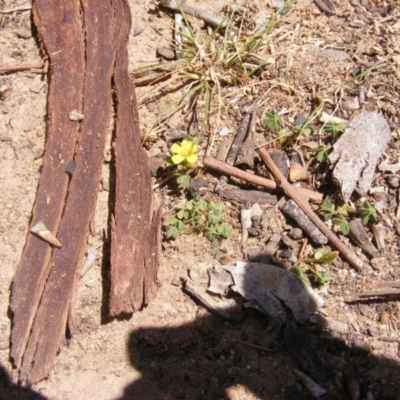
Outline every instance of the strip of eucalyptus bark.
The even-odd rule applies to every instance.
[[[60,23],[65,24],[68,19],[62,12],[67,3],[75,3],[78,8],[82,5],[84,26],[79,26],[85,39],[86,69],[83,96],[83,110],[84,118],[82,122],[74,159],[77,167],[72,175],[62,219],[57,236],[63,247],[54,249],[49,263],[51,268],[32,327],[20,370],[20,380],[35,383],[47,377],[51,370],[64,338],[71,300],[79,280],[79,269],[82,264],[91,222],[96,204],[106,138],[109,130],[112,107],[112,93],[111,80],[115,59],[115,38],[121,21],[116,22],[111,3],[92,0],[66,0],[50,3],[38,0],[38,15],[41,21],[48,21],[48,35],[53,35],[59,28]],[[70,69],[66,75],[74,75],[74,60],[71,60]],[[58,95],[66,97],[65,92]],[[76,43],[67,43],[75,47]],[[63,110],[68,115],[69,110]]]
[[[31,228],[42,221],[49,230],[57,236],[68,188],[70,177],[65,171],[67,163],[74,158],[74,153],[79,131],[79,123],[69,120],[68,112],[75,109],[81,112],[83,105],[83,93],[85,60],[79,1],[59,1],[36,0],[33,4],[33,17],[43,49],[49,58],[51,79],[49,79],[47,136],[43,163],[35,203],[32,213]],[[51,266],[50,259],[53,246],[31,233],[28,233],[21,259],[13,280],[10,305],[13,315],[13,323],[11,335],[11,357],[16,367],[20,367],[35,316]],[[28,65],[32,67],[41,68],[41,65]]]
[[[150,173],[146,156],[141,143],[137,103],[133,85],[127,72],[128,68],[128,60],[127,45],[129,38],[131,23],[130,9],[126,0],[113,0],[114,9],[119,23],[118,36],[114,42],[117,50],[114,78],[116,92],[117,116],[115,151],[116,167],[116,187],[115,208],[111,228],[111,287],[109,312],[111,316],[138,311],[149,302],[154,295],[157,288],[157,274],[160,261],[161,245],[161,208],[153,214],[153,193]]]

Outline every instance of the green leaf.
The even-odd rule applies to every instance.
[[[279,115],[270,113],[266,113],[266,117],[263,121],[263,125],[272,131],[273,131],[278,128],[281,127],[282,123],[281,119]]]
[[[229,238],[231,235],[231,231],[227,228],[223,226],[220,226],[216,228],[216,234],[225,238]]]
[[[169,226],[166,231],[166,237],[169,238],[176,239],[179,235],[179,231],[176,227],[172,226]]]
[[[178,203],[175,207],[176,210],[181,210],[186,208],[186,203],[185,203],[181,202],[183,203]]]
[[[172,156],[168,156],[165,161],[167,162],[165,163],[169,166],[175,166],[175,165],[172,159]]]
[[[180,231],[186,230],[185,229],[185,224],[181,221],[178,220],[178,222],[176,226],[176,228]]]
[[[332,221],[333,225],[338,226],[343,235],[347,235],[349,233],[350,227],[349,223],[345,220],[340,218],[332,218]]]
[[[277,133],[279,144],[280,142],[281,146],[285,146],[290,140],[292,137],[293,136],[291,132],[287,131],[286,129],[282,129]]]
[[[309,136],[309,135],[314,133],[315,132],[315,128],[311,125],[302,125],[293,128],[293,134],[297,136],[303,135],[304,136]]]
[[[328,156],[333,150],[333,148],[332,147],[320,146],[314,151],[317,153],[317,160],[322,163],[324,163],[328,161]]]
[[[360,215],[361,215],[364,222],[365,223],[376,223],[377,221],[376,211],[372,205],[367,201],[365,201],[363,207],[361,207],[357,210]]]
[[[168,224],[172,226],[176,226],[178,224],[179,220],[177,218],[173,217],[169,217],[168,220]]]
[[[326,221],[327,220],[331,219],[335,210],[335,208],[334,204],[333,204],[329,201],[331,200],[325,199],[322,204],[320,210],[321,213],[324,217]]]
[[[320,284],[324,285],[330,282],[333,278],[325,271],[316,271],[315,274],[316,282]]]
[[[291,269],[290,271],[299,277],[306,285],[311,286],[310,280],[308,278],[304,273],[303,270],[300,265],[297,265],[292,268]]]
[[[345,217],[347,217],[349,213],[349,205],[348,207],[345,203],[344,205],[340,206],[337,207],[337,212],[340,216]]]
[[[188,187],[191,179],[189,175],[182,175],[177,178],[177,183],[181,185],[183,187]]]
[[[316,252],[313,259],[309,260],[311,261],[309,262],[322,264],[325,263],[332,263],[337,257],[339,253],[338,251],[331,251],[331,248],[327,246]]]
[[[332,123],[327,123],[324,127],[324,131],[330,134],[333,139],[336,140],[337,136],[345,131],[346,127],[347,126],[343,123],[340,123],[336,125]]]

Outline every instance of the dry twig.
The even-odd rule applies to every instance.
[[[24,11],[28,11],[32,9],[32,6],[28,5],[24,6],[23,6],[11,9],[6,9],[0,10],[0,14],[10,14],[15,12]]]
[[[179,12],[183,11],[185,14],[193,16],[204,21],[211,26],[216,27],[220,27],[224,28],[228,24],[221,19],[205,11],[184,3],[177,0],[162,0],[161,5],[173,11]]]
[[[44,65],[42,64],[36,63],[38,64],[20,64],[5,66],[0,66],[0,74],[2,74],[12,72],[16,72],[30,70],[40,70],[37,72],[42,73],[43,73]],[[32,71],[35,72],[37,71]]]
[[[287,195],[295,201],[300,208],[308,217],[328,239],[329,241],[344,257],[353,267],[359,270],[363,267],[363,263],[352,250],[339,239],[316,214],[311,208],[308,203],[303,200],[297,189],[292,186],[285,178],[277,167],[268,153],[264,148],[259,148],[258,150],[262,158],[270,170],[272,174],[279,183],[280,186],[285,193]]]
[[[212,157],[207,156],[204,160],[204,166],[208,167],[231,177],[237,178],[251,184],[259,186],[271,190],[276,190],[279,188],[275,181],[261,177],[226,164]],[[296,188],[297,192],[301,195],[310,199],[314,203],[318,204],[322,203],[322,195],[318,193],[305,188]]]

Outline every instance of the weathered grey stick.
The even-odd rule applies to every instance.
[[[226,163],[229,165],[234,165],[237,156],[240,148],[246,137],[252,114],[251,112],[246,112],[246,113],[242,121],[242,123],[237,133],[229,151],[227,156]]]
[[[293,200],[288,200],[285,204],[281,209],[283,213],[293,219],[307,234],[316,244],[323,245],[328,242],[327,238],[321,232],[312,222],[307,216]]]
[[[254,169],[254,160],[256,155],[254,141],[254,129],[257,118],[258,104],[254,103],[249,112],[251,112],[247,130],[247,136],[246,138],[240,147],[234,164],[235,166],[240,165],[245,165],[251,169]]]
[[[227,300],[223,302],[217,302],[208,294],[202,289],[195,285],[189,278],[184,281],[184,289],[203,305],[205,307],[212,312],[226,319],[234,321],[238,321],[242,318],[241,309],[237,304],[231,301]]]
[[[367,253],[371,257],[375,257],[379,254],[379,250],[375,248],[368,238],[366,231],[361,219],[355,219],[350,222],[350,230],[349,235],[353,242],[358,246],[363,249],[365,253]]]
[[[238,131],[228,152],[225,163],[230,166],[234,165],[236,159],[238,155],[240,149],[246,137],[251,117],[251,107],[243,118],[242,123]],[[228,181],[228,176],[222,176],[219,181],[215,188],[215,192],[220,193],[224,190],[226,185]]]
[[[225,21],[205,11],[184,3],[177,0],[162,0],[161,5],[173,11],[179,12],[183,11],[184,13],[195,17],[204,21],[208,24],[214,27],[220,27],[225,28],[227,24]]]
[[[182,38],[181,31],[183,20],[183,16],[179,13],[175,13],[174,17],[175,25],[175,29],[174,36],[176,49],[175,52],[176,59],[178,59],[182,57]]]
[[[277,167],[268,153],[264,148],[259,148],[258,150],[262,159],[270,170],[272,174],[278,181],[282,189],[289,197],[293,199],[300,208],[328,239],[328,240],[343,256],[353,267],[360,271],[363,266],[363,263],[352,250],[339,239],[318,216],[311,208],[309,204],[303,199],[295,188],[285,178]]]

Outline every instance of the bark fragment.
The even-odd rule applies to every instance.
[[[62,249],[54,249],[50,260],[51,270],[34,321],[20,371],[20,377],[22,381],[37,382],[48,376],[64,335],[70,304],[79,276],[79,268],[82,264],[90,223],[95,207],[103,158],[103,153],[111,112],[112,97],[110,84],[115,56],[113,49],[114,31],[115,27],[111,3],[100,3],[93,0],[82,0],[85,26],[80,28],[86,31],[86,68],[83,113],[86,117],[82,123],[75,156],[76,166],[69,188],[63,216],[57,236],[63,245]],[[98,43],[99,43],[110,51],[99,51]],[[58,9],[55,5],[50,4],[46,8]],[[58,28],[54,25],[49,34]],[[44,9],[39,11],[42,18]]]
[[[133,85],[128,75],[128,61],[127,46],[131,25],[131,18],[128,4],[123,0],[113,1],[114,11],[117,15],[118,25],[118,35],[115,42],[117,45],[114,78],[116,92],[117,110],[116,143],[115,151],[116,165],[116,196],[115,213],[112,224],[111,239],[111,280],[110,315],[114,316],[123,313],[131,313],[140,309],[149,302],[156,290],[157,273],[159,261],[161,240],[160,236],[161,208],[153,216],[153,210],[151,178],[146,155],[141,145],[137,106]]]
[[[33,230],[40,220],[62,244],[62,248],[55,248],[32,234],[28,235],[21,261],[13,282],[11,305],[13,320],[11,356],[20,373],[20,380],[34,383],[48,376],[64,337],[68,317],[70,330],[74,328],[73,304],[87,240],[96,202],[107,133],[110,129],[113,93],[112,78],[114,78],[118,106],[116,126],[117,148],[117,197],[113,222],[113,260],[126,256],[129,264],[123,264],[122,273],[115,277],[113,289],[120,284],[118,298],[127,299],[129,310],[140,308],[151,297],[158,266],[158,254],[160,210],[152,217],[150,177],[145,156],[141,146],[137,117],[136,101],[127,71],[127,44],[130,28],[130,11],[126,0],[113,0],[107,3],[94,0],[53,1],[35,0],[33,4],[34,20],[44,47],[50,58],[49,113],[48,136],[42,172],[32,219]],[[84,120],[71,121],[68,114],[71,109],[85,116]],[[65,168],[72,163],[76,169]],[[128,284],[121,287],[121,279]],[[120,162],[121,154],[124,162]]]
[[[41,220],[51,232],[56,233],[58,230],[68,188],[69,178],[65,171],[65,166],[73,157],[80,124],[69,120],[68,111],[73,109],[82,110],[83,104],[82,96],[84,81],[84,58],[83,35],[78,1],[51,2],[38,0],[33,3],[33,15],[40,39],[50,60],[51,79],[49,83],[47,136],[44,159],[34,207],[32,213],[31,228]],[[20,263],[14,276],[10,306],[13,313],[13,326],[11,336],[11,356],[16,366],[20,367],[31,328],[50,268],[51,246],[36,236],[28,234]]]
[[[293,200],[288,200],[281,209],[283,213],[295,221],[300,228],[317,244],[322,245],[327,244],[328,240],[321,232],[311,221],[306,215],[296,204]]]
[[[334,151],[329,155],[329,159],[332,164],[336,164],[333,170],[333,178],[339,184],[344,200],[348,201],[354,190],[358,191],[360,195],[365,195],[370,188],[377,163],[379,159],[386,147],[391,137],[391,133],[389,125],[384,117],[377,112],[369,112],[364,110],[353,119],[345,132],[334,145]]]

